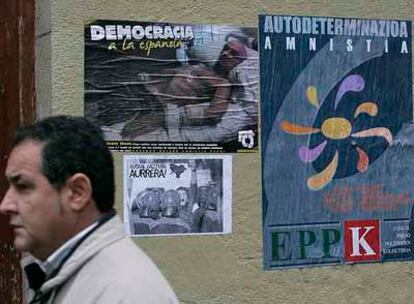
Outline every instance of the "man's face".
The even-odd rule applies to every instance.
[[[186,206],[189,201],[189,198],[186,190],[181,189],[176,191],[178,192],[178,193],[180,197],[180,206]]]
[[[32,140],[26,140],[14,148],[9,157],[5,175],[9,182],[9,188],[2,200],[0,206],[0,212],[10,216],[10,224],[14,231],[14,244],[17,249],[22,252],[29,252],[39,259],[44,260],[65,241],[68,236],[68,230],[70,226],[68,222],[68,212],[62,203],[62,191],[56,190],[42,173],[41,168],[41,153],[43,144]]]
[[[233,41],[228,41],[224,47],[223,48],[219,56],[219,61],[221,65],[227,73],[229,72],[236,66],[246,59],[246,51],[242,43],[236,40],[231,40]]]

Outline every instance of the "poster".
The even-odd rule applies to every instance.
[[[231,233],[232,168],[231,155],[208,156],[204,155],[195,156],[159,155],[124,155],[124,219],[126,231],[133,236],[159,235],[218,234]]]
[[[146,22],[97,20],[85,25],[85,85],[84,108],[85,116],[100,126],[104,133],[110,149],[115,151],[191,153],[252,152],[257,151],[258,93],[258,70],[257,29],[237,26],[202,24],[178,24],[163,22]]]
[[[414,135],[412,93],[411,21],[323,17],[261,15],[259,21],[261,86],[262,158],[264,265],[266,269],[328,265],[350,263],[395,261],[412,259],[412,247],[413,223],[411,214],[414,191]]]

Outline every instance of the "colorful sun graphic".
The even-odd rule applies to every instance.
[[[317,160],[331,142],[348,141],[351,139],[352,145],[357,151],[357,161],[356,166],[357,172],[361,173],[366,171],[370,163],[370,159],[369,155],[364,149],[363,145],[359,144],[357,139],[369,137],[382,137],[386,141],[388,145],[392,145],[393,136],[390,130],[384,127],[375,127],[357,131],[353,131],[353,122],[363,114],[374,117],[378,114],[379,110],[376,101],[364,101],[358,105],[356,109],[353,113],[352,119],[334,115],[324,119],[319,127],[314,127],[304,126],[284,120],[280,124],[281,129],[287,133],[297,135],[306,135],[321,134],[323,139],[322,142],[311,148],[302,145],[298,150],[299,159],[305,163],[311,163]],[[317,191],[329,184],[335,176],[338,168],[339,158],[347,156],[339,153],[336,149],[332,158],[325,167],[319,172],[308,178],[307,183],[309,189]],[[354,74],[347,77],[342,81],[336,94],[333,107],[335,111],[343,96],[348,92],[360,92],[364,90],[365,86],[365,81],[359,74]],[[309,103],[319,109],[320,105],[317,94],[317,90],[314,86],[309,86],[306,91],[306,96]]]

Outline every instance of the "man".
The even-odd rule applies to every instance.
[[[149,74],[141,74],[145,87],[165,109],[164,123],[160,123],[160,112],[150,112],[151,120],[145,112],[141,111],[133,118],[126,122],[120,134],[122,138],[132,139],[138,141],[169,141],[202,142],[220,142],[224,143],[236,140],[238,131],[253,130],[257,129],[258,105],[258,51],[252,48],[254,43],[242,34],[230,33],[213,66],[208,66],[194,59],[190,60],[195,64],[187,64],[173,70],[165,70],[161,75],[156,73],[154,78]],[[153,125],[153,130],[149,131],[148,124]],[[165,129],[158,126],[165,125]]]
[[[189,233],[191,229],[188,223],[183,219],[179,217],[180,196],[176,190],[170,189],[163,193],[161,200],[162,217],[156,220],[151,228],[151,233],[156,234],[166,234]]]
[[[228,142],[236,139],[238,131],[247,130],[253,130],[257,127],[258,107],[258,83],[259,73],[258,52],[251,48],[252,44],[247,37],[240,36],[235,33],[230,33],[226,38],[226,42],[219,55],[218,59],[213,67],[214,72],[228,81],[230,85],[229,90],[230,95],[227,101],[227,106],[218,120],[215,125],[204,125],[200,127],[194,126],[183,126],[180,130],[180,136],[182,141],[191,141]]]
[[[121,132],[121,136],[125,138],[133,138],[150,132],[149,126],[153,126],[153,129],[157,129],[164,123],[167,128],[178,127],[180,123],[187,125],[204,125],[202,124],[214,125],[218,123],[228,108],[231,86],[228,80],[217,74],[212,69],[205,66],[206,65],[186,65],[173,69],[164,70],[162,75],[158,74],[156,76],[158,80],[153,80],[150,75],[141,74],[142,81],[148,82],[144,86],[154,97],[151,102],[158,102],[166,112],[164,119],[160,119],[160,111],[139,111],[131,120],[127,121]],[[186,113],[185,120],[181,122],[177,116],[181,110]],[[179,111],[173,114],[171,111]]]
[[[100,130],[85,119],[65,116],[48,118],[17,131],[5,173],[10,185],[0,204],[0,212],[8,215],[15,235],[14,245],[21,252],[28,252],[39,261],[45,274],[38,273],[37,278],[45,277],[44,283],[35,282],[28,277],[33,289],[38,289],[29,303],[178,303],[173,291],[151,260],[124,234],[121,222],[114,210],[114,172],[112,156],[107,147]],[[33,275],[36,264],[30,263],[26,269]]]

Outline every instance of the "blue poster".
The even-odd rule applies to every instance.
[[[411,211],[414,194],[414,136],[412,90],[411,21],[323,17],[261,15],[259,19],[261,110],[263,231],[265,269],[288,268],[367,262],[379,262],[411,259],[413,251]]]

